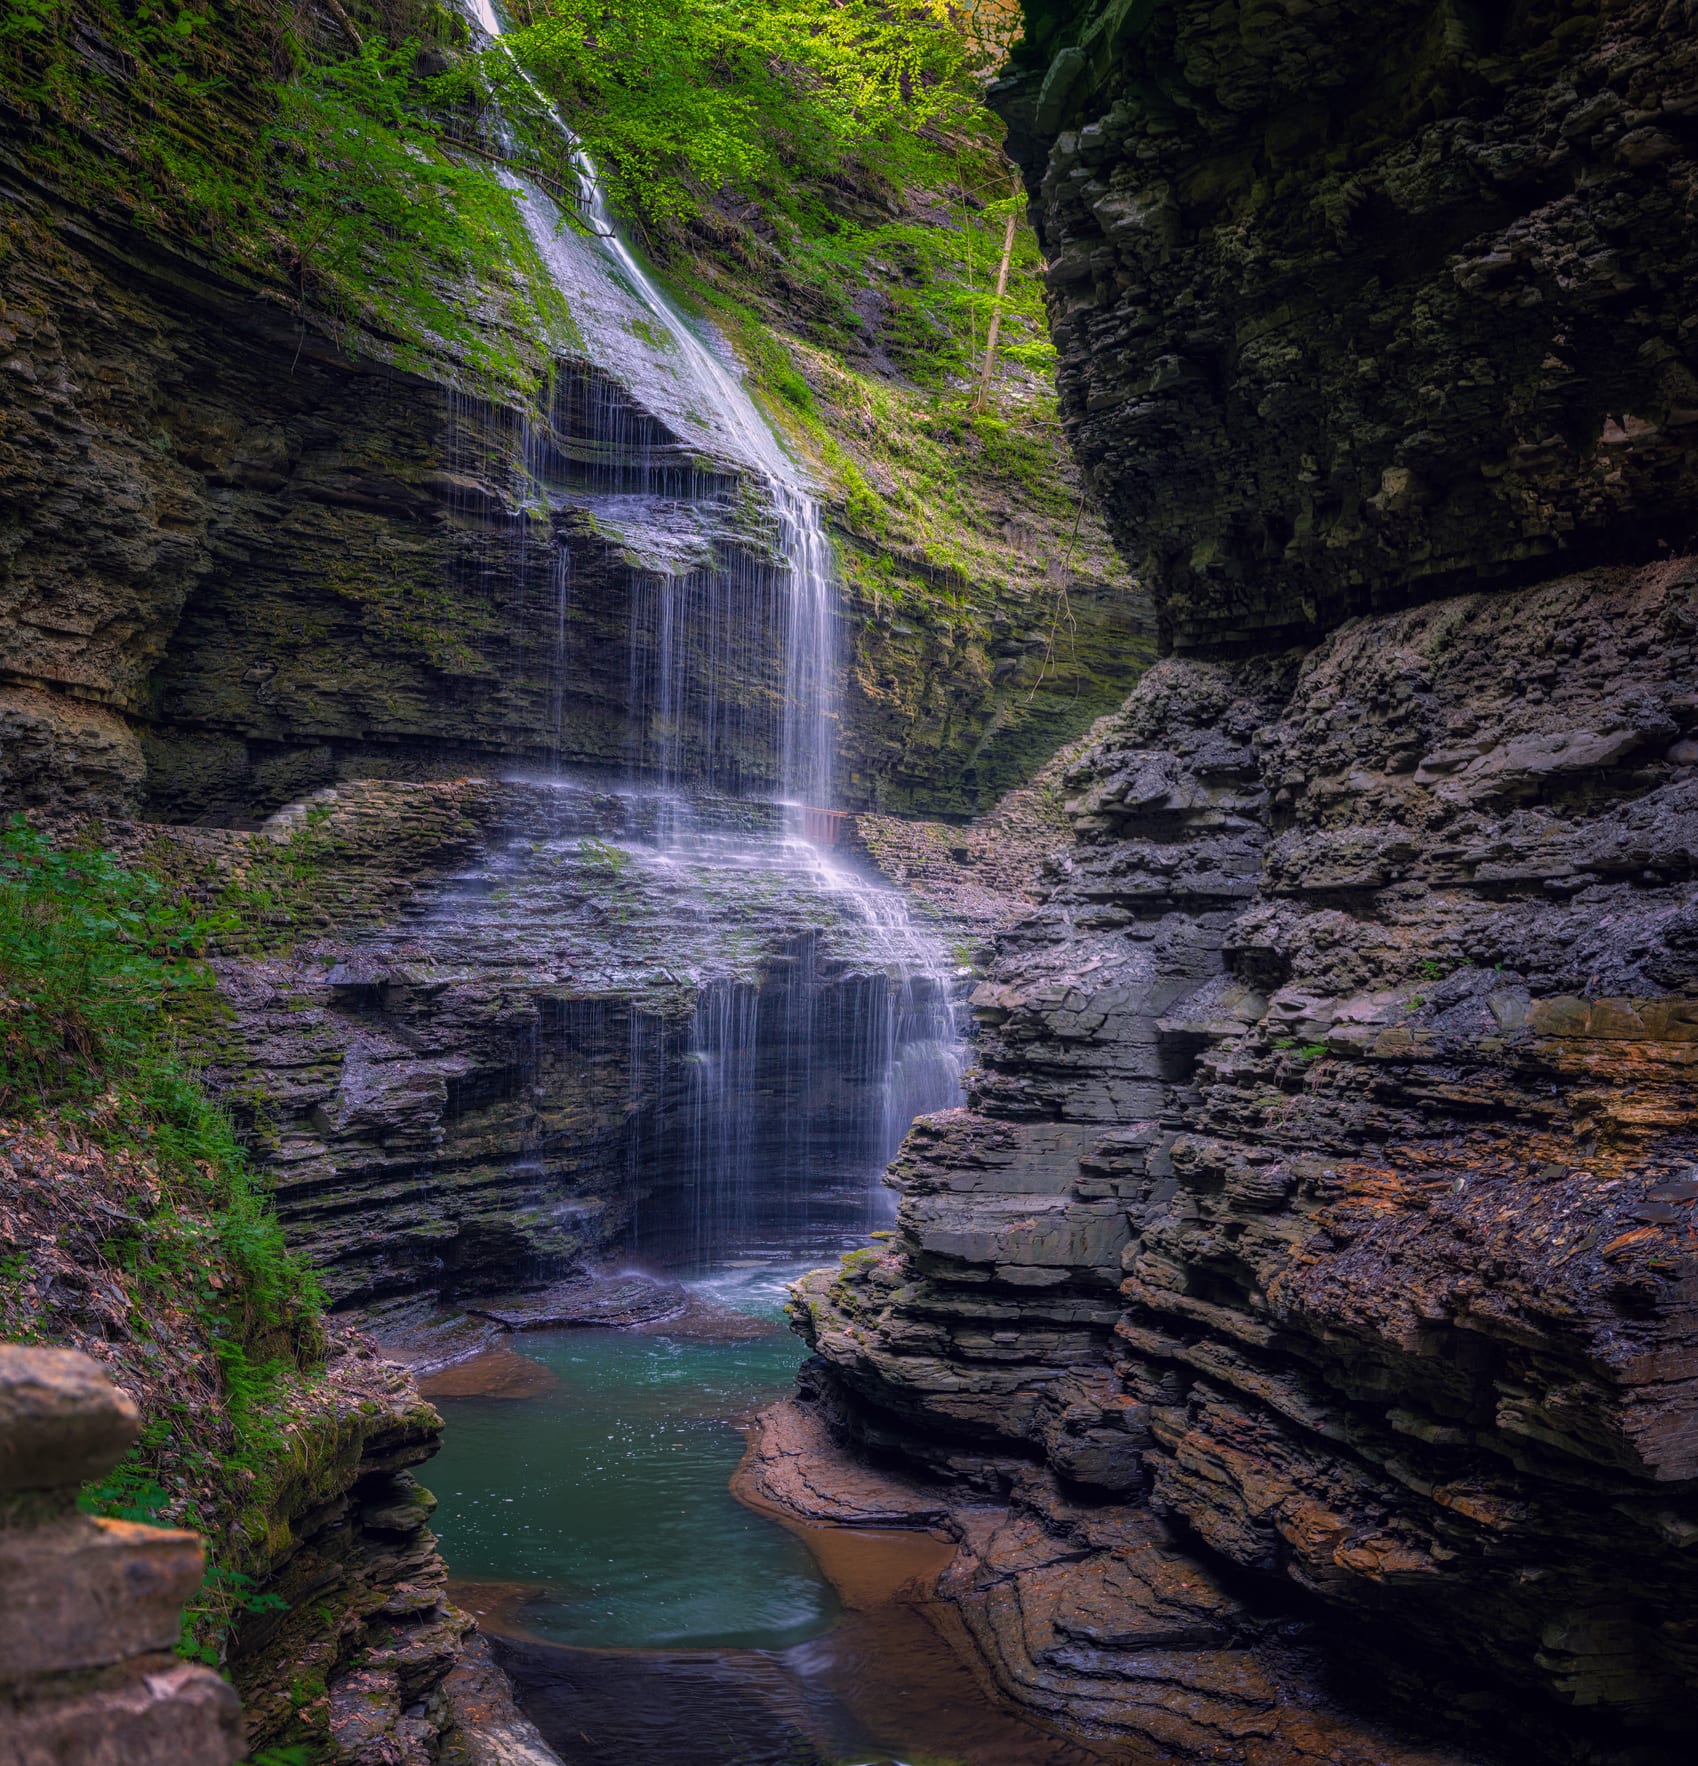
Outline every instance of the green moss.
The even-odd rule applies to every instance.
[[[149,1519],[169,1502],[165,1466],[189,1467],[226,1514],[264,1508],[282,1442],[276,1405],[297,1376],[321,1363],[324,1345],[316,1283],[291,1253],[225,1113],[204,1090],[189,1053],[215,987],[201,957],[220,924],[171,878],[91,850],[58,850],[17,817],[0,834],[0,1113],[18,1123],[71,1131],[110,1154],[142,1161],[154,1179],[129,1210],[116,1209],[102,1260],[123,1278],[134,1308],[132,1328],[145,1338],[151,1316],[181,1309],[217,1364],[227,1430],[172,1404],[151,1418],[135,1450],[85,1495],[86,1507],[139,1519]],[[236,1568],[216,1560],[208,1588],[191,1613],[191,1651],[209,1651],[244,1599]],[[0,1277],[0,1300],[13,1318],[30,1268],[20,1256]],[[192,1510],[184,1519],[210,1527],[215,1517]]]
[[[465,33],[457,15],[431,0],[388,0],[361,45],[300,34],[294,8],[264,0],[185,0],[135,5],[123,0],[14,0],[0,33],[0,81],[20,122],[20,144],[31,170],[75,200],[270,285],[309,325],[346,340],[352,332],[364,352],[411,369],[445,361],[471,388],[506,396],[539,387],[552,350],[575,344],[577,334],[506,182],[478,141],[457,147],[452,99],[417,71],[424,43],[436,53]]]

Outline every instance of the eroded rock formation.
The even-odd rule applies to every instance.
[[[965,1531],[953,1592],[998,1682],[1017,1699],[1213,1758],[1300,1758],[1311,1743],[1284,1727],[1301,1683],[1436,1723],[1469,1750],[1589,1761],[1678,1759],[1691,1726],[1698,1521],[1698,895],[1698,566],[1680,552],[1695,510],[1694,331],[1687,297],[1698,57],[1685,7],[1299,8],[1031,6],[1033,70],[1003,90],[1048,246],[1068,426],[1131,556],[1150,573],[1171,648],[1073,778],[1075,843],[1043,908],[1009,934],[977,1001],[985,1031],[971,1109],[922,1124],[899,1162],[900,1233],[804,1293],[819,1400],[846,1434],[1008,1510]]]
[[[245,1754],[241,1713],[232,1687],[209,1668],[174,1657],[182,1608],[200,1589],[204,1565],[201,1541],[194,1533],[82,1515],[75,1506],[79,1486],[108,1472],[134,1441],[142,1426],[134,1401],[106,1380],[97,1364],[72,1350],[0,1346],[0,1607],[0,1758],[10,1766],[44,1766],[61,1761],[153,1766],[226,1766]]]
[[[1046,246],[1065,424],[1124,549],[1159,587],[1163,628],[1179,647],[1301,638],[1350,615],[1424,594],[1551,577],[1573,563],[1650,560],[1692,540],[1698,377],[1694,372],[1692,124],[1698,110],[1698,19],[1687,0],[1543,0],[1484,8],[1405,0],[1386,6],[1032,1],[1016,74],[998,92]]]

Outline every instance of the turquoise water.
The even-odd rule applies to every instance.
[[[703,1299],[724,1312],[691,1321],[689,1331],[579,1330],[520,1334],[510,1346],[554,1376],[554,1387],[529,1398],[437,1398],[448,1425],[444,1445],[424,1476],[440,1501],[434,1524],[456,1579],[537,1585],[521,1611],[524,1630],[555,1643],[604,1648],[785,1648],[822,1634],[839,1616],[836,1598],[800,1538],[735,1501],[726,1486],[745,1446],[737,1419],[791,1389],[802,1348],[776,1318],[787,1271],[765,1270],[697,1285]]]
[[[1127,1751],[1060,1736],[989,1701],[921,1608],[895,1591],[905,1578],[939,1565],[937,1543],[911,1534],[831,1534],[830,1557],[851,1599],[843,1608],[802,1538],[735,1501],[726,1486],[745,1446],[739,1420],[792,1388],[802,1346],[780,1322],[785,1285],[800,1269],[754,1265],[690,1285],[696,1301],[680,1321],[651,1328],[520,1333],[459,1381],[514,1395],[434,1398],[448,1422],[445,1445],[424,1476],[441,1501],[435,1519],[458,1598],[479,1615],[529,1717],[575,1766],[1108,1766],[1150,1766]]]

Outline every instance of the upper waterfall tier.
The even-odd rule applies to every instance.
[[[762,481],[776,518],[778,546],[788,577],[775,660],[780,707],[777,775],[786,798],[821,806],[832,801],[838,694],[837,600],[822,510],[804,477],[754,403],[733,361],[708,342],[638,260],[604,198],[595,166],[563,121],[579,183],[579,213],[567,218],[539,186],[516,175],[527,227],[573,318],[592,363],[627,389],[637,404],[700,455],[707,466],[728,464]],[[697,594],[684,596],[667,619],[655,715],[666,730],[679,722],[671,695],[703,641],[721,642],[728,607],[740,585],[721,585],[707,572]],[[494,41],[504,29],[491,0],[467,0],[473,21]],[[661,768],[669,783],[679,782],[685,769],[669,763]],[[663,741],[659,749],[670,758],[677,750]]]
[[[573,138],[573,157],[580,182],[579,227],[572,226],[554,201],[536,184],[515,177],[529,228],[551,276],[564,296],[590,361],[630,391],[664,425],[711,460],[757,471],[764,477],[800,486],[801,476],[754,405],[723,342],[708,343],[635,256],[603,199],[597,170]],[[476,27],[493,41],[503,36],[504,26],[490,0],[467,0],[467,10]]]

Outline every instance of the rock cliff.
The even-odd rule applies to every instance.
[[[410,1473],[438,1449],[442,1422],[404,1371],[381,1358],[369,1338],[339,1325],[306,1365],[272,1364],[264,1392],[263,1453],[254,1455],[236,1420],[253,1425],[254,1378],[234,1397],[223,1376],[215,1330],[192,1303],[162,1303],[111,1236],[158,1195],[158,1173],[142,1156],[102,1151],[72,1125],[33,1130],[11,1123],[0,1159],[0,1229],[9,1248],[0,1319],[7,1336],[71,1349],[7,1348],[9,1399],[0,1408],[1,1471],[0,1536],[22,1554],[8,1570],[8,1606],[25,1626],[52,1619],[43,1653],[20,1661],[13,1636],[0,1641],[5,1697],[28,1714],[22,1755],[3,1751],[13,1732],[0,1724],[0,1757],[7,1761],[215,1759],[212,1737],[246,1731],[250,1744],[304,1743],[345,1766],[422,1766],[454,1720],[454,1690],[444,1685],[471,1622],[445,1599],[446,1573],[427,1523],[434,1503]],[[94,1551],[87,1575],[97,1581],[102,1563],[130,1589],[154,1589],[134,1622],[54,1612],[57,1558],[101,1531],[112,1560]],[[242,1697],[240,1719],[227,1681],[168,1654],[186,1641],[196,1661],[220,1662]],[[109,1704],[135,1736],[98,1751]],[[95,1507],[122,1513],[97,1522],[74,1512],[79,1487],[91,1485]],[[75,1746],[50,1745],[59,1723],[83,1725]],[[55,1701],[81,1691],[95,1696],[62,1718]],[[235,1269],[211,1265],[220,1291],[237,1288]],[[168,1522],[206,1535],[210,1568],[193,1533],[157,1529]],[[37,1497],[43,1485],[63,1486],[47,1511]],[[131,1703],[123,1688],[142,1691],[156,1679],[162,1690]],[[29,1537],[17,1530],[46,1518],[53,1530]],[[68,1385],[52,1370],[85,1367]],[[167,1567],[148,1571],[151,1549]]]
[[[1691,309],[1695,26],[1685,0],[1568,0],[1480,8],[1406,0],[1388,6],[1031,1],[1018,69],[997,93],[1045,241],[1066,428],[1126,550],[1160,586],[1163,626],[1177,645],[1277,643],[1415,596],[1548,577],[1572,563],[1640,561],[1688,547],[1693,535],[1694,318]]]
[[[405,373],[295,320],[277,288],[66,201],[20,156],[0,160],[8,207],[0,293],[0,801],[245,826],[339,778],[425,779],[529,765],[651,772],[681,754],[688,774],[735,791],[772,787],[776,711],[766,650],[784,577],[737,463],[707,459],[677,413],[632,388],[649,366],[602,346],[563,345],[544,393],[502,400],[459,393],[456,363]],[[1057,659],[1047,609],[1010,581],[965,611],[951,572],[874,540],[854,538],[847,548],[872,587],[847,598],[837,638],[846,680],[838,772],[849,802],[962,817],[986,806],[1115,701],[1142,664],[1143,609],[1120,573],[1078,556],[1056,585],[1069,594],[1069,643]],[[725,600],[722,653],[663,653],[676,607],[716,594]],[[1003,548],[1020,502],[987,465],[971,516]]]
[[[1302,1731],[1312,1703],[1401,1710],[1478,1756],[1637,1762],[1680,1758],[1698,1669],[1691,1626],[1698,1519],[1698,1112],[1698,826],[1698,567],[1683,553],[1695,509],[1694,336],[1686,286],[1698,50],[1683,7],[1030,6],[1026,68],[1001,90],[1047,246],[1068,430],[1128,552],[1149,574],[1170,651],[1072,776],[1074,841],[1042,909],[1008,933],[976,1002],[985,1031],[970,1109],[921,1124],[893,1173],[903,1197],[896,1240],[806,1284],[800,1322],[819,1355],[809,1381],[839,1431],[956,1489],[966,1544],[952,1592],[999,1685],[1041,1708],[1209,1758],[1353,1758],[1362,1744]]]

